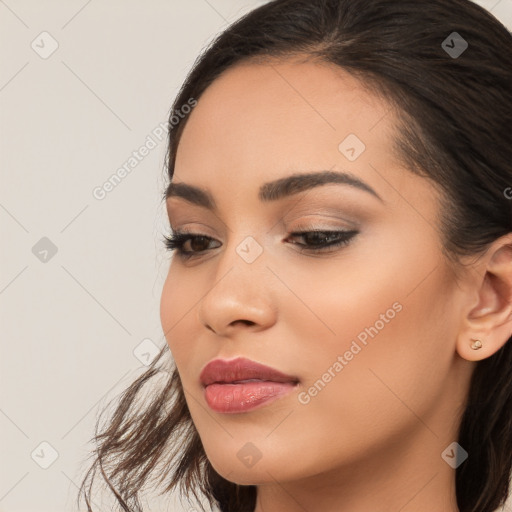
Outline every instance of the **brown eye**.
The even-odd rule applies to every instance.
[[[295,244],[305,248],[304,250],[318,251],[319,252],[326,249],[332,250],[340,246],[348,245],[352,238],[359,233],[357,230],[339,230],[335,231],[323,230],[310,230],[312,231],[294,232],[290,236],[302,238],[307,242],[303,244]]]
[[[197,253],[205,252],[208,248],[208,243],[215,240],[210,237],[200,234],[175,232],[169,236],[165,236],[163,241],[166,248],[170,251],[176,250],[178,255],[183,258],[189,258],[193,256]],[[190,241],[190,250],[185,250],[185,244]]]
[[[190,250],[185,252],[194,252],[207,250],[208,246],[208,241],[210,240],[206,237],[204,236],[195,236],[188,239],[187,242],[190,242]]]

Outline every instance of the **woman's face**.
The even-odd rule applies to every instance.
[[[195,252],[188,260],[174,254],[161,298],[161,322],[180,375],[190,413],[212,466],[226,479],[242,484],[292,481],[349,468],[352,475],[368,461],[388,460],[402,448],[411,454],[420,449],[426,466],[429,457],[441,461],[441,453],[456,436],[457,425],[453,418],[464,399],[470,366],[456,352],[461,293],[442,254],[437,226],[438,196],[430,183],[406,170],[392,154],[394,117],[387,104],[364,90],[356,80],[335,66],[289,61],[271,64],[244,64],[228,70],[205,91],[188,119],[178,149],[173,182],[200,187],[212,197],[216,210],[175,195],[166,200],[172,229],[208,236],[212,241],[188,240],[182,249]],[[233,359],[242,356],[297,378],[299,383],[282,396],[251,409],[220,412],[209,406],[200,379],[201,370],[213,359]],[[287,177],[322,171],[348,173],[366,185],[339,182],[310,187],[287,187],[281,196],[262,199],[265,184]],[[315,245],[332,239],[290,234],[314,231],[356,231],[345,245],[315,250]]]

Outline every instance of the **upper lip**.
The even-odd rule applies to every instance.
[[[277,382],[292,382],[296,383],[300,380],[293,376],[287,375],[273,368],[242,357],[230,360],[216,359],[209,362],[203,369],[200,374],[200,381],[203,386],[207,386],[213,383],[234,383],[240,381],[252,379]]]

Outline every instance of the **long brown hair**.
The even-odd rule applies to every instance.
[[[481,253],[492,241],[512,231],[512,183],[512,35],[494,16],[468,0],[274,0],[248,13],[226,29],[198,57],[173,103],[172,111],[178,110],[192,98],[199,100],[206,88],[225,70],[244,60],[282,58],[299,55],[337,65],[359,78],[361,85],[384,98],[399,113],[399,133],[394,150],[411,171],[425,177],[442,188],[444,200],[440,222],[444,253],[456,264],[459,256]],[[101,433],[96,425],[94,461],[83,480],[78,499],[83,491],[90,512],[91,485],[98,468],[123,511],[141,511],[139,496],[141,489],[159,475],[158,484],[163,486],[162,494],[177,489],[190,498],[205,498],[223,512],[254,512],[257,487],[237,485],[222,478],[210,465],[188,409],[178,373],[166,344],[148,369],[116,399],[116,410]],[[458,441],[471,456],[456,469],[456,496],[460,512],[491,512],[503,505],[508,495],[512,461],[512,344],[510,340],[494,355],[478,363],[472,376],[466,409],[462,416]],[[169,119],[169,141],[166,171],[172,181],[176,152],[187,117],[176,124]],[[137,400],[155,375],[168,376],[165,385],[157,386],[143,402]]]

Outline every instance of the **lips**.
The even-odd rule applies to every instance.
[[[230,361],[219,359],[212,361],[204,368],[200,375],[200,380],[204,390],[205,401],[212,410],[218,413],[245,413],[265,406],[291,393],[299,382],[298,378],[285,374],[275,369],[244,358],[238,358]]]
[[[216,359],[207,364],[200,374],[200,379],[201,383],[204,387],[216,383],[230,384],[257,381],[267,381],[281,383],[295,383],[300,382],[298,378],[293,376],[287,375],[275,369],[245,358],[241,357],[231,360]]]

